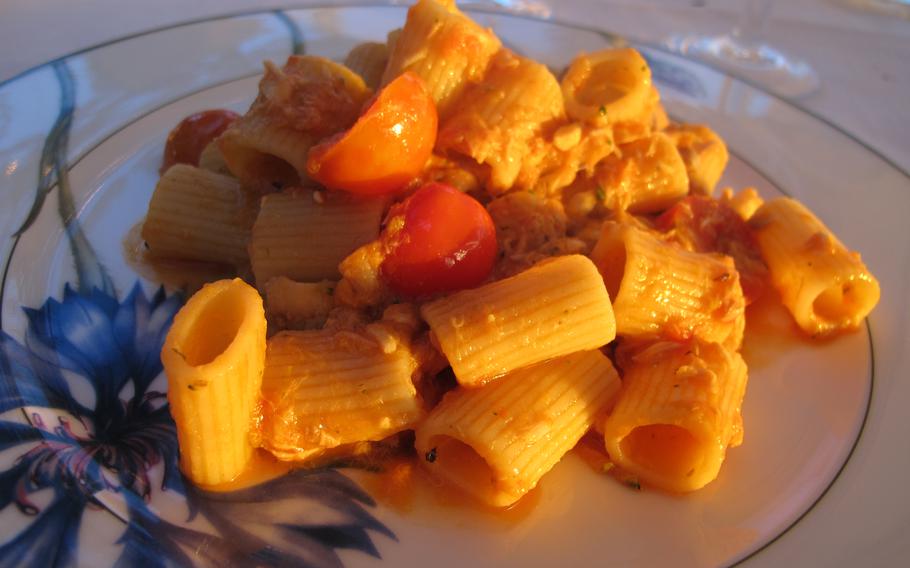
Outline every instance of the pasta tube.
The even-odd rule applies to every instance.
[[[418,364],[406,344],[395,343],[385,350],[369,337],[351,332],[323,331],[283,331],[269,340],[262,388],[263,410],[261,433],[262,445],[280,459],[303,460],[319,455],[325,450],[360,441],[376,441],[413,426],[424,415],[412,378]]]
[[[639,52],[631,47],[606,49],[591,54],[581,55],[572,61],[560,83],[569,117],[599,127],[611,127],[616,144],[623,144],[649,135],[663,126],[667,121],[658,92],[652,83],[650,67]]]
[[[442,351],[447,358],[460,385],[478,386],[516,369],[579,351],[599,348],[615,338],[615,325],[612,308],[603,281],[589,258],[579,255],[570,255],[550,259],[514,276],[471,290],[466,290],[422,305],[421,311]]]
[[[573,60],[562,79],[561,88],[565,99],[566,109],[571,118],[603,126],[616,123],[641,121],[651,116],[647,113],[651,87],[651,73],[646,61],[633,47],[607,49],[586,55],[582,55]]]
[[[309,148],[322,139],[350,127],[359,116],[361,107],[371,93],[361,78],[344,66],[321,57],[292,55],[282,69],[267,61],[265,73],[259,85],[259,94],[247,113],[232,124],[218,140],[226,165],[241,181],[263,193],[274,190],[274,186],[297,185],[307,180],[306,165]]]
[[[779,198],[764,203],[754,214],[750,221],[771,276],[771,281],[780,294],[782,301],[803,331],[814,336],[855,329],[876,305],[880,297],[879,283],[863,263],[859,254],[846,248],[822,222],[804,206],[794,199]]]
[[[541,477],[555,465],[578,441],[611,402],[620,388],[619,378],[609,359],[598,350],[580,352],[513,372],[488,386],[478,389],[459,388],[446,394],[443,400],[417,428],[415,446],[430,470],[487,504],[499,507],[510,506],[536,486]]]
[[[386,43],[370,42],[364,42],[354,47],[347,55],[344,62],[345,66],[362,77],[368,87],[375,90],[380,86],[381,80],[389,58],[389,49]]]
[[[727,256],[690,252],[661,241],[654,235],[630,225],[606,222],[591,257],[601,272],[613,302],[619,336],[677,339],[697,337],[735,349],[741,344],[745,325],[745,301],[733,259]]]
[[[253,427],[264,365],[266,340],[266,321],[261,298],[255,290],[239,279],[218,281],[206,285],[190,299],[177,315],[162,348],[161,358],[168,380],[168,400],[176,425],[179,444],[181,469],[193,482],[203,486],[228,482],[240,474],[251,457],[253,446],[250,436]]]
[[[240,267],[248,262],[247,248],[254,209],[247,206],[245,196],[236,179],[184,164],[177,164],[168,169],[160,179],[153,194],[142,230],[142,237],[148,245],[150,255],[163,258],[225,263]]]
[[[230,176],[231,173],[226,164],[224,158],[217,140],[213,140],[204,148],[199,158],[199,168],[224,175]]]
[[[481,80],[491,57],[500,49],[501,41],[489,30],[481,27],[459,11],[453,0],[420,0],[409,9],[404,27],[390,43],[390,56],[382,81],[385,85],[407,70],[413,72],[421,78],[436,104],[440,120],[447,117],[464,90],[470,84]]]
[[[696,340],[682,344],[666,342],[655,344],[638,353],[624,372],[622,391],[604,427],[606,449],[615,464],[645,481],[668,491],[687,492],[699,489],[717,477],[728,447],[739,445],[742,440],[741,406],[747,384],[747,368],[741,356],[718,345]]]
[[[263,197],[259,213],[253,226],[250,248],[250,258],[257,285],[261,287],[271,278],[281,276],[299,281],[312,282],[328,279],[339,279],[338,264],[360,246],[378,237],[380,221],[385,205],[385,199],[356,197],[340,192],[315,192],[304,189],[294,189]]]
[[[275,277],[266,282],[263,290],[266,301],[268,320],[280,329],[292,328],[299,329],[313,329],[322,327],[333,307],[333,296],[336,283],[331,281],[325,280],[318,282],[299,282],[283,277]]]

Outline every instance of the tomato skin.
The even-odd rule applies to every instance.
[[[240,116],[231,110],[217,109],[202,111],[186,117],[169,133],[166,144],[162,163],[159,173],[163,173],[172,166],[176,164],[188,164],[197,166],[202,152],[209,143],[223,133]]]
[[[422,80],[413,73],[406,72],[384,87],[366,104],[366,109],[350,129],[320,142],[310,149],[307,162],[307,171],[310,177],[328,188],[366,195],[394,194],[420,173],[430,156],[436,139],[438,118],[435,105]]]
[[[478,286],[489,276],[495,262],[498,249],[495,228],[491,217],[481,203],[449,186],[441,183],[428,183],[390,212],[383,238],[388,253],[380,269],[383,279],[394,292],[407,297],[422,297]]]

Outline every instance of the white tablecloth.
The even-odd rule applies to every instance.
[[[809,61],[821,77],[822,85],[818,91],[796,102],[843,128],[910,172],[910,20],[849,8],[847,0],[793,0],[776,2],[766,33],[769,42]],[[46,61],[98,43],[177,22],[257,8],[303,5],[306,1],[276,3],[251,0],[157,0],[153,1],[91,0],[0,0],[0,82]],[[551,0],[554,19],[596,24],[634,38],[657,43],[680,31],[719,33],[729,30],[735,23],[743,1],[671,0],[630,1],[578,0]]]

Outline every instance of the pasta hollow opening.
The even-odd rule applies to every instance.
[[[864,308],[864,301],[873,295],[867,288],[872,285],[861,281],[852,281],[831,286],[823,290],[813,302],[812,306],[815,315],[823,321],[836,322],[847,321],[853,318],[856,313]]]
[[[228,349],[236,337],[247,314],[246,304],[243,287],[232,286],[219,293],[207,303],[193,323],[189,331],[184,337],[193,339],[175,346],[183,355],[188,365],[195,366],[203,365],[211,362]]]
[[[611,239],[607,244],[602,258],[601,271],[610,299],[615,302],[624,276],[627,259],[626,248],[623,240],[619,239]]]
[[[498,492],[496,485],[496,475],[493,469],[481,455],[473,448],[460,440],[444,435],[432,437],[429,446],[435,450],[435,458],[432,462],[432,470],[438,472],[441,476],[468,493],[475,494],[490,503]]]
[[[677,478],[691,476],[699,469],[705,459],[701,443],[687,430],[679,426],[664,424],[652,424],[636,427],[620,443],[621,450],[631,461],[648,470],[656,473],[660,476]]]
[[[245,175],[252,179],[265,179],[286,186],[296,185],[302,182],[296,169],[283,159],[271,154],[248,149],[244,153],[243,159],[244,163],[243,168]]]

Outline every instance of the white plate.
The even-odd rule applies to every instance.
[[[745,559],[753,565],[890,563],[906,551],[910,497],[903,484],[910,470],[910,440],[902,419],[908,405],[910,262],[907,245],[910,186],[907,175],[835,127],[714,70],[643,45],[670,114],[684,121],[709,123],[725,137],[734,155],[725,182],[738,186],[755,183],[766,196],[782,192],[804,200],[848,245],[858,250],[882,284],[883,300],[861,332],[814,345],[788,339],[788,320],[779,313],[764,314],[763,341],[750,341],[744,350],[751,367],[744,446],[731,450],[719,480],[687,498],[634,490],[594,472],[571,454],[543,481],[534,506],[521,518],[507,523],[468,509],[418,501],[408,513],[377,504],[357,486],[366,474],[344,470],[299,472],[262,487],[214,498],[184,485],[176,468],[176,445],[156,353],[180,297],[138,277],[124,261],[122,239],[146,211],[167,131],[186,114],[213,106],[243,110],[254,95],[261,59],[282,60],[294,49],[339,59],[360,40],[380,40],[405,18],[401,7],[344,7],[255,13],[171,27],[93,48],[40,67],[0,85],[0,214],[2,286],[0,389],[0,564],[108,566],[118,562],[146,565],[226,563],[373,566],[726,565]],[[596,30],[483,12],[477,20],[494,28],[508,46],[560,70],[579,50],[601,49],[614,39]]]

